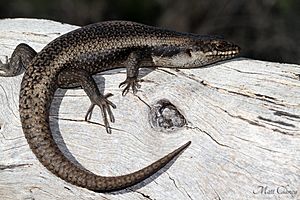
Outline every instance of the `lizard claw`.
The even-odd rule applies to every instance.
[[[9,67],[9,61],[8,56],[5,56],[5,60],[3,63],[0,59],[0,75],[3,74],[1,75],[5,75],[5,72],[8,71]]]
[[[139,83],[138,82],[140,81],[136,79],[138,78],[132,77],[127,77],[125,81],[121,83],[120,83],[119,87],[124,87],[125,85],[125,87],[122,92],[122,96],[125,96],[129,91],[131,87],[134,95],[135,94],[136,94],[139,88],[141,87]]]
[[[4,65],[9,63],[9,59],[8,56],[5,55],[4,58],[5,56],[5,62],[3,63],[0,59],[0,65]]]
[[[103,120],[104,120],[104,124],[106,128],[107,133],[111,134],[111,130],[109,126],[108,118],[109,116],[110,122],[114,123],[115,121],[115,119],[111,110],[110,106],[115,109],[116,107],[117,106],[107,99],[108,98],[112,96],[114,95],[110,93],[109,93],[99,98],[95,99],[91,104],[85,116],[85,121],[89,121],[91,118],[93,110],[95,106],[96,105],[100,107]]]

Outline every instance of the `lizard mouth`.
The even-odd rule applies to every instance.
[[[204,53],[207,55],[205,56],[212,57],[217,57],[215,56],[222,58],[229,58],[234,57],[240,53],[240,48],[239,46],[235,46],[231,48],[224,51],[225,50],[215,50],[208,52]]]
[[[204,52],[206,56],[210,57],[229,58],[233,57],[239,54],[241,49],[239,46],[231,42],[226,41],[222,40],[210,40],[207,44],[207,48],[204,48]]]

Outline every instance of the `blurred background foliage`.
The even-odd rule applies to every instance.
[[[43,0],[0,0],[0,18],[14,18],[19,17],[42,18],[56,20],[62,22],[79,25],[84,25],[96,22],[117,19],[134,21],[181,31],[192,32],[202,34],[210,34],[223,36],[228,40],[233,41],[242,47],[242,56],[250,58],[279,62],[294,63],[300,64],[300,0],[205,0],[189,0],[185,1],[181,0],[53,0],[49,1]]]

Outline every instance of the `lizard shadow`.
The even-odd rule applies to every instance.
[[[60,131],[59,122],[59,112],[61,105],[63,99],[68,89],[64,89],[60,88],[56,90],[53,100],[51,104],[49,119],[50,126],[51,130],[54,140],[63,154],[72,162],[76,165],[82,169],[87,170],[86,168],[82,166],[72,154],[69,150],[64,140]],[[104,78],[100,76],[96,76],[95,80],[98,86],[100,85],[103,87],[98,87],[101,93],[103,93],[105,84]],[[74,90],[83,89],[80,87],[76,87],[72,88],[68,88]],[[84,119],[84,116],[81,117]],[[95,124],[99,124],[97,123],[92,123]]]
[[[55,141],[64,155],[71,161],[79,167],[86,170],[76,159],[69,150],[66,145],[64,141],[60,132],[59,125],[58,120],[59,122],[59,110],[62,100],[66,93],[67,89],[60,89],[56,91],[55,96],[51,105],[51,112],[52,116],[50,118],[50,124],[52,133]],[[116,195],[123,194],[136,191],[152,182],[157,178],[167,171],[173,164],[182,152],[178,155],[164,167],[154,174],[137,184],[121,190],[117,191],[111,191],[110,194]],[[96,82],[101,93],[103,93],[105,88],[105,80],[101,73],[93,76]],[[143,77],[155,70],[158,67],[150,67],[144,68],[139,70],[139,78]],[[212,67],[229,62],[233,60],[243,60],[246,58],[236,58],[234,59],[221,61],[208,65],[200,67],[203,68],[208,68]],[[106,70],[105,74],[109,74],[124,73],[124,68],[119,68],[107,71]],[[81,88],[76,88],[79,89]]]
[[[64,97],[67,90],[68,89],[58,89],[55,93],[55,95],[52,102],[50,110],[51,115],[49,117],[50,128],[53,136],[54,140],[63,154],[71,161],[79,167],[83,169],[84,168],[76,159],[72,154],[67,147],[66,143],[65,143],[59,128],[59,112],[60,106],[62,102],[63,97]]]
[[[158,171],[149,177],[142,181],[134,185],[124,189],[117,191],[113,191],[109,193],[113,195],[125,194],[130,192],[134,192],[140,189],[156,180],[157,178],[163,174],[174,164],[177,159],[184,151],[180,153],[162,168]],[[171,177],[170,178],[171,180]]]
[[[55,93],[53,100],[51,104],[50,113],[49,119],[51,131],[54,139],[59,148],[62,152],[69,160],[82,169],[87,170],[86,168],[81,165],[78,161],[72,154],[68,148],[64,140],[60,131],[59,122],[59,114],[60,106],[64,97],[66,93],[67,89],[58,89]],[[114,195],[127,193],[135,191],[147,185],[153,181],[162,174],[170,168],[175,161],[179,155],[170,162],[164,167],[150,177],[135,185],[118,191],[112,191],[109,193]],[[105,82],[104,77],[100,75],[102,74],[98,74],[93,77],[96,82],[101,93],[103,93],[105,88]],[[150,73],[155,69],[151,68],[148,68],[146,69],[140,70],[139,78],[145,76]],[[119,73],[124,69],[117,69],[112,72],[108,70],[108,73]],[[82,89],[80,88],[72,88],[75,89]]]
[[[140,80],[144,77],[152,72],[157,68],[159,67],[148,66],[150,67],[144,67],[139,69],[138,80]],[[125,74],[125,76],[126,76],[126,72],[125,67],[118,67],[115,69],[105,71],[105,74]],[[101,77],[104,78],[100,75],[102,74],[101,73],[97,74],[93,76],[98,86],[100,81],[103,85],[103,82],[102,82],[97,79],[101,79]],[[125,81],[126,77],[124,77],[124,79]],[[102,91],[100,90],[100,92],[104,92]],[[143,79],[142,82],[144,82]]]
[[[58,89],[55,93],[55,95],[51,105],[50,125],[53,137],[58,146],[64,155],[71,161],[76,165],[82,169],[86,170],[77,160],[72,154],[69,150],[66,144],[63,139],[62,134],[61,134],[58,121],[59,121],[59,111],[62,100],[66,93],[67,89]],[[139,183],[124,189],[116,191],[111,191],[110,194],[116,195],[123,194],[135,191],[147,185],[152,182],[157,178],[167,171],[173,164],[182,152],[173,159],[173,160],[157,172]],[[99,89],[102,94],[104,93],[105,85],[105,79],[100,73],[93,76],[97,85]],[[144,68],[139,70],[139,78],[143,77],[150,73],[156,69],[156,67],[150,67]],[[112,70],[106,71],[105,74],[109,74],[124,73],[124,68],[117,68]],[[208,68],[212,67],[232,61],[232,60],[224,60],[226,61],[217,62],[209,65],[203,66],[200,68]],[[236,58],[234,60],[242,60],[245,58]],[[81,89],[80,87],[76,89]]]

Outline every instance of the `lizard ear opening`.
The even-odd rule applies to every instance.
[[[189,57],[192,57],[191,51],[193,50],[190,49],[186,49],[185,52]]]

